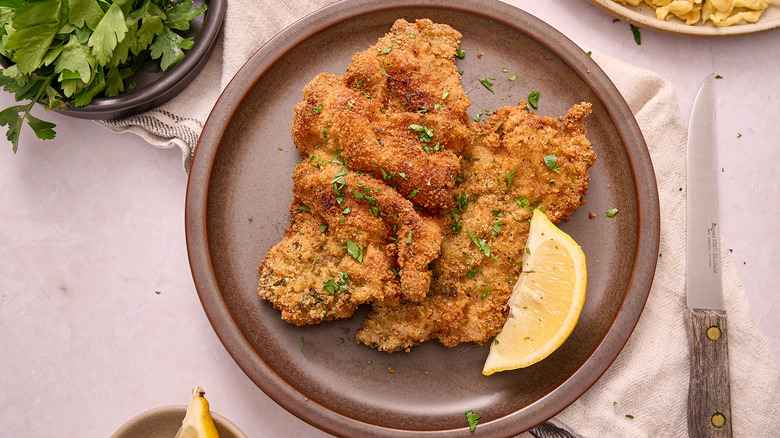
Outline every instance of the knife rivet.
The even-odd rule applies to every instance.
[[[709,339],[713,341],[717,341],[721,336],[721,331],[719,327],[717,326],[712,326],[707,329],[707,335]]]
[[[726,417],[721,413],[717,412],[711,417],[711,422],[714,427],[716,428],[720,428],[724,427],[726,421]]]

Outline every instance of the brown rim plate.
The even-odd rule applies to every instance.
[[[645,3],[634,6],[618,3],[613,0],[587,0],[591,3],[613,16],[622,20],[640,27],[677,35],[708,38],[717,37],[731,37],[751,34],[780,28],[780,5],[776,4],[769,6],[762,14],[759,20],[755,23],[745,23],[724,27],[716,27],[710,21],[704,24],[686,25],[683,21],[672,16],[668,21],[657,19],[654,9]]]
[[[657,190],[648,151],[636,122],[620,93],[590,57],[556,30],[523,11],[499,2],[397,0],[393,1],[349,0],[322,9],[284,30],[258,51],[241,69],[219,99],[204,128],[189,176],[186,210],[187,245],[195,284],[205,312],[220,340],[248,377],[281,406],[314,426],[340,436],[409,436],[417,434],[470,436],[465,414],[468,409],[483,415],[478,427],[479,436],[511,436],[545,421],[577,399],[603,374],[627,341],[643,309],[652,282],[658,249],[659,219]],[[528,368],[484,377],[480,372],[490,346],[470,344],[449,349],[431,341],[401,355],[379,352],[354,342],[366,309],[349,319],[300,328],[281,321],[279,312],[257,296],[258,266],[268,249],[280,240],[289,222],[288,208],[292,194],[291,172],[299,157],[289,135],[294,105],[301,99],[303,86],[320,72],[343,74],[351,56],[375,43],[397,19],[427,18],[453,26],[463,34],[463,85],[472,100],[471,113],[516,103],[533,91],[540,92],[538,114],[561,116],[574,104],[589,100],[594,108],[586,124],[599,161],[592,169],[587,202],[561,227],[581,244],[588,259],[588,296],[578,324],[566,343],[548,358]],[[494,74],[493,95],[478,80]],[[621,211],[615,218],[606,218],[605,210],[616,207]],[[589,220],[589,210],[598,214]]]

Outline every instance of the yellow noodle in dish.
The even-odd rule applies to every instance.
[[[744,21],[750,23],[756,23],[762,14],[775,0],[613,0],[619,3],[637,6],[644,2],[654,8],[658,20],[669,20],[672,16],[682,20],[688,25],[693,25],[699,23],[703,24],[710,21],[717,27],[724,27],[738,24]]]

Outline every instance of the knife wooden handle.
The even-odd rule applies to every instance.
[[[685,309],[685,318],[690,348],[690,378],[688,400],[688,424],[689,434],[691,438],[708,437],[732,437],[732,422],[730,406],[729,367],[726,316],[725,311],[706,309]]]

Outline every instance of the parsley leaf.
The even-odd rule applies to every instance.
[[[5,50],[14,52],[10,59],[18,66],[20,73],[29,74],[41,67],[41,61],[49,48],[59,28],[60,12],[61,4],[60,0],[48,0],[32,4],[25,8],[12,19],[12,27],[17,31],[6,37]]]
[[[486,240],[476,237],[472,232],[467,230],[468,235],[472,241],[484,255],[492,258],[497,259],[498,255],[491,255],[491,249],[489,245]]]
[[[632,24],[630,24],[630,28],[633,35],[635,41],[637,45],[641,45],[641,38],[640,29],[636,26]]]
[[[93,29],[97,26],[104,14],[97,1],[95,0],[67,0],[68,8],[68,23],[69,23],[78,28],[82,28],[85,24],[91,29]]]
[[[78,74],[83,83],[87,84],[92,80],[93,68],[95,62],[95,58],[92,54],[88,46],[81,44],[75,35],[72,34],[68,42],[62,49],[54,64],[54,69],[55,73],[61,73],[66,70]]]
[[[465,413],[468,422],[469,428],[471,433],[474,433],[476,428],[478,424],[479,419],[481,419],[482,415],[480,414],[476,414],[472,411],[474,410],[470,410]]]
[[[560,171],[557,164],[558,159],[556,155],[547,155],[543,157],[544,162],[549,169],[555,171],[555,172],[560,173]]]
[[[173,7],[168,10],[165,14],[165,25],[169,28],[182,31],[187,31],[190,27],[190,22],[206,10],[207,6],[205,5],[195,9],[192,9],[193,4],[192,0],[184,0],[179,3],[175,3]]]
[[[358,244],[348,239],[346,241],[347,250],[348,254],[352,257],[359,263],[363,263],[363,254],[362,247]]]
[[[531,92],[528,96],[528,102],[534,109],[538,109],[538,104],[539,92]]]
[[[486,78],[482,79],[479,79],[480,83],[492,93],[494,93],[494,91],[492,89],[493,83],[491,82]]]
[[[88,45],[92,48],[92,52],[99,63],[105,65],[112,59],[113,52],[117,45],[125,36],[128,29],[126,24],[124,15],[118,3],[113,3],[106,12],[96,27],[89,39]]]
[[[189,50],[195,44],[191,38],[183,38],[166,27],[162,35],[160,35],[150,47],[151,51],[151,58],[156,59],[161,58],[160,66],[163,71],[167,71],[180,62],[184,57],[184,50]]]

